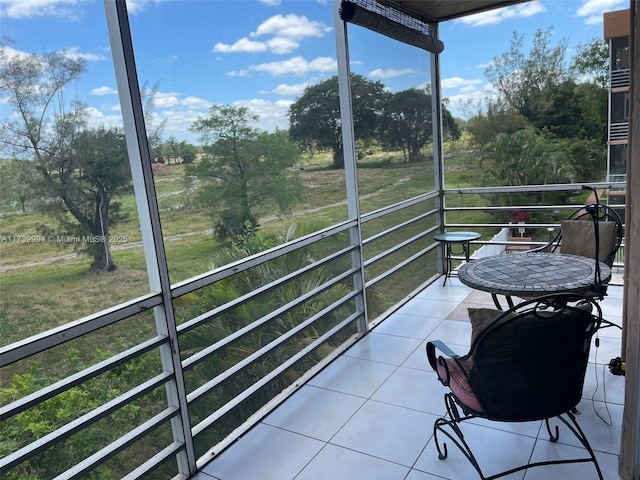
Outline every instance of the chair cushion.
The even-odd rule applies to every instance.
[[[483,410],[474,393],[467,379],[467,372],[472,368],[472,359],[468,359],[456,361],[456,359],[440,357],[441,360],[444,360],[447,368],[438,361],[437,368],[438,376],[442,379],[447,379],[447,371],[448,369],[449,388],[459,401],[476,412],[482,413]]]
[[[469,319],[472,327],[471,340],[471,345],[475,341],[476,337],[485,326],[503,312],[499,310],[490,308],[468,308]]]
[[[592,220],[563,220],[561,223],[562,237],[560,249],[561,253],[585,256],[591,258],[595,258],[595,241],[594,226]],[[599,222],[600,243],[599,254],[599,258],[603,259],[611,254],[615,249],[617,237],[617,223],[609,221]]]

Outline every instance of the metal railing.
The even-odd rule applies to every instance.
[[[172,286],[170,296],[176,304],[186,297],[223,286],[227,282],[256,272],[293,255],[314,253],[314,260],[237,296],[192,318],[182,318],[177,328],[180,344],[172,345],[168,334],[153,334],[119,353],[79,370],[21,398],[17,398],[0,408],[0,421],[11,422],[22,416],[36,414],[50,401],[62,400],[100,377],[117,377],[123,369],[135,370],[145,356],[153,355],[152,366],[130,376],[134,386],[115,388],[113,398],[39,438],[25,435],[25,442],[0,460],[0,470],[17,478],[29,469],[30,462],[46,462],[75,435],[101,428],[102,422],[127,415],[130,428],[114,439],[85,446],[87,458],[74,458],[68,468],[61,464],[55,478],[78,478],[92,472],[114,471],[113,478],[172,477],[187,477],[301,385],[307,377],[367,332],[357,325],[365,313],[363,307],[367,290],[371,292],[398,272],[425,271],[423,266],[415,267],[419,260],[437,253],[430,236],[436,227],[432,193],[363,215],[361,222],[373,226],[371,235],[360,244],[352,244],[347,235],[357,222],[348,221],[211,271]],[[37,356],[66,348],[79,338],[94,342],[95,335],[110,326],[125,329],[127,323],[143,315],[154,316],[154,310],[161,307],[162,297],[159,293],[144,296],[2,348],[0,354],[2,372],[26,365]],[[191,426],[188,438],[180,438],[174,424],[181,413],[171,383],[176,377],[158,351],[167,345],[182,371]],[[208,343],[193,354],[184,354],[182,342],[190,336],[232,323],[241,309],[254,310],[254,316],[222,336],[211,335]],[[366,252],[366,269],[378,273],[367,282],[364,290],[355,288],[359,268],[352,262],[352,254],[360,249]],[[438,274],[434,259],[428,274],[411,274],[397,297],[405,297],[421,283]],[[285,289],[297,289],[288,301],[274,302]],[[185,457],[189,441],[198,460],[190,465]],[[114,469],[108,461],[125,458],[126,471]],[[128,410],[149,408],[152,414],[128,416]],[[379,318],[385,313],[373,301],[369,309]],[[159,445],[156,435],[160,430],[165,442]],[[154,443],[154,451],[139,446]],[[317,272],[330,270],[330,275],[318,276]],[[285,319],[294,316],[296,321],[287,324]]]
[[[0,470],[16,477],[34,461],[45,461],[74,436],[104,428],[104,421],[119,423],[118,416],[127,417],[127,428],[112,439],[85,446],[89,453],[56,473],[56,478],[79,478],[91,472],[114,471],[114,478],[188,477],[298,388],[312,374],[367,333],[368,326],[385,318],[421,285],[437,278],[440,250],[431,237],[439,230],[434,192],[367,213],[360,218],[364,230],[371,229],[360,243],[353,244],[347,236],[357,222],[347,221],[171,286],[171,298],[177,303],[186,296],[222,287],[228,282],[297,254],[323,251],[316,259],[192,317],[182,319],[177,328],[180,345],[169,345],[185,379],[190,435],[181,439],[174,424],[181,413],[170,386],[175,377],[159,354],[159,349],[171,343],[167,334],[152,334],[125,349],[0,407],[0,420],[8,423],[23,415],[35,414],[52,401],[63,400],[102,376],[116,377],[129,368],[128,387],[117,388],[112,398],[37,439],[25,435],[25,443],[0,459]],[[506,222],[456,222],[456,215],[482,213],[496,219],[516,209],[526,212],[547,212],[563,219],[577,204],[501,206],[471,206],[477,202],[460,198],[482,198],[485,203],[495,196],[509,193],[576,192],[578,185],[550,185],[546,186],[455,189],[444,191],[445,229],[479,229],[484,238],[474,243],[476,249],[483,245],[506,246],[510,242],[495,239],[495,233],[505,228],[524,228],[535,237],[560,226],[558,222],[513,224]],[[97,332],[114,325],[123,327],[160,307],[161,295],[149,294],[0,349],[1,367],[9,371],[13,365],[25,365],[35,357],[68,346],[81,337],[90,341]],[[225,334],[214,335],[193,354],[184,353],[187,336],[234,324]],[[368,277],[359,291],[353,278],[361,271],[353,262],[353,253],[362,248]],[[274,302],[283,289],[294,289],[328,268],[332,272],[285,300]],[[374,299],[400,278],[405,280],[394,296],[385,298],[380,309]],[[238,324],[238,311],[254,309],[254,316]],[[128,471],[117,470],[109,463],[112,458],[121,465],[124,457]],[[196,461],[190,464],[186,459],[187,447],[194,450]],[[360,321],[365,318],[364,302],[368,302],[369,314],[364,330]],[[598,189],[620,188],[615,184],[594,184]],[[129,410],[147,408],[149,413],[132,415]],[[146,369],[136,370],[151,355]],[[622,256],[615,261],[621,267]]]

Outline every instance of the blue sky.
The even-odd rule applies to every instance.
[[[189,128],[195,119],[206,115],[211,104],[247,105],[260,118],[257,128],[268,130],[288,127],[286,115],[289,105],[301,95],[304,88],[336,74],[336,57],[332,7],[330,0],[127,0],[140,83],[159,88],[154,110],[155,122],[165,121],[164,135],[196,142]],[[602,12],[629,8],[629,0],[538,0],[441,24],[440,37],[446,46],[440,60],[443,91],[455,116],[465,117],[469,110],[463,105],[483,98],[491,88],[483,72],[492,59],[507,51],[514,30],[523,35],[526,51],[537,29],[554,28],[554,41],[567,38],[570,56],[578,43],[603,35]],[[87,60],[87,71],[78,83],[66,90],[65,100],[77,99],[89,104],[94,124],[121,124],[119,106],[102,0],[0,0],[0,33],[14,40],[13,54],[54,51],[65,51],[67,55]],[[355,26],[349,26],[350,58],[352,71],[382,82],[391,92],[424,85],[429,79],[429,57],[426,53]],[[5,99],[0,98],[0,117],[10,115]]]

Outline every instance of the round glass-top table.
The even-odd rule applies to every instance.
[[[470,287],[491,293],[494,297],[494,302],[498,305],[495,295],[499,294],[507,296],[534,297],[558,293],[585,293],[593,290],[595,283],[595,261],[587,257],[557,253],[535,252],[527,253],[505,254],[483,258],[461,265],[458,270],[458,275],[461,282]],[[600,275],[602,283],[607,283],[611,277],[611,268],[600,261]]]
[[[446,285],[447,278],[451,276],[452,270],[452,256],[458,254],[463,254],[467,263],[469,260],[470,250],[469,245],[470,241],[477,240],[482,236],[479,233],[467,231],[457,231],[453,232],[445,232],[434,235],[434,240],[444,243],[445,249],[443,260],[444,280],[443,285]],[[453,244],[460,244],[463,250],[459,253],[453,252]]]

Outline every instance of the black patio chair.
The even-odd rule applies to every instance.
[[[590,308],[579,308],[568,303],[576,297],[563,294],[549,296],[522,303],[500,314],[475,332],[469,352],[460,357],[439,341],[428,342],[426,347],[428,360],[442,384],[450,389],[444,396],[447,413],[434,423],[434,438],[440,460],[448,458],[447,444],[440,441],[439,434],[443,434],[458,447],[484,480],[490,480],[532,467],[555,464],[593,462],[600,480],[603,476],[590,444],[576,420],[575,409],[581,398],[592,336],[600,326],[602,315],[600,307],[592,298],[584,297],[581,301],[590,304]],[[483,473],[463,433],[463,423],[476,417],[498,422],[544,421],[552,443],[559,439],[558,425],[553,430],[550,423],[554,418],[564,423],[586,449],[588,457],[533,462],[487,477]],[[437,354],[437,349],[445,355]]]
[[[539,251],[585,256],[604,263],[610,267],[613,265],[617,253],[622,243],[624,233],[622,220],[614,209],[606,205],[598,202],[586,205],[576,210],[565,220],[561,220],[561,227],[557,234],[546,244],[529,250],[524,254]],[[599,264],[597,262],[594,277],[593,288],[585,295],[601,300],[606,296],[608,279],[601,279]],[[512,297],[506,295],[506,301],[509,308],[513,307],[514,303]],[[494,295],[494,302],[499,306],[499,300]],[[530,300],[532,297],[519,297],[524,300]]]
[[[576,210],[565,220],[561,221],[561,228],[554,238],[544,245],[528,251],[542,251],[580,255],[595,258],[611,267],[615,259],[616,254],[621,245],[623,237],[623,223],[616,211],[607,205],[599,203],[586,205]],[[597,238],[595,234],[596,220],[599,233]],[[599,247],[596,251],[596,242]]]

